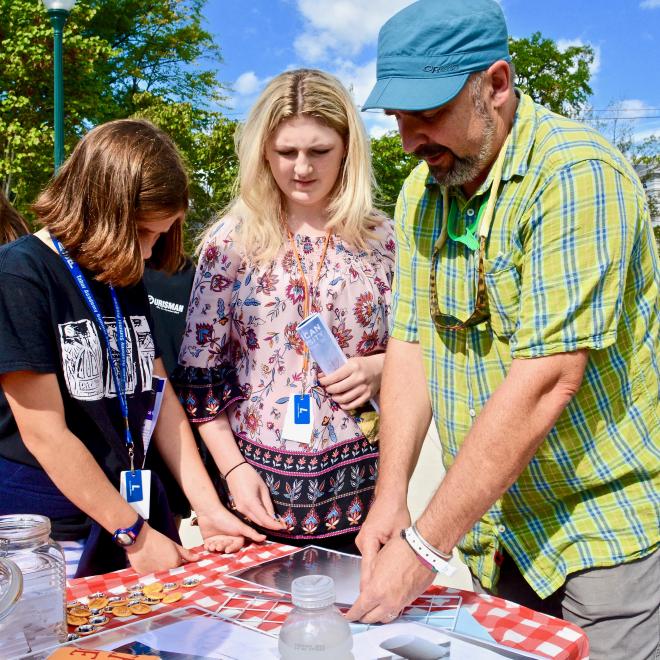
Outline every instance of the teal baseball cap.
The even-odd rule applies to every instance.
[[[497,60],[510,61],[507,26],[501,7],[495,0],[419,0],[397,13],[383,25],[378,36],[377,81],[361,110],[376,108],[409,111],[421,111],[444,105],[460,92],[470,73],[485,70]]]

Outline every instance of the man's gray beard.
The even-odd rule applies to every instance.
[[[474,156],[460,157],[456,156],[453,164],[449,170],[435,167],[429,165],[429,170],[439,184],[448,187],[465,185],[478,177],[492,156],[492,148],[496,130],[495,122],[485,111],[479,113],[484,121],[483,139],[478,154]]]

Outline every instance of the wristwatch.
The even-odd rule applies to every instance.
[[[125,528],[120,528],[115,531],[112,538],[115,543],[121,547],[128,547],[133,545],[136,541],[145,521],[139,514],[137,520],[131,527]]]

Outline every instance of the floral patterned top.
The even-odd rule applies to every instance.
[[[173,378],[188,416],[194,422],[208,421],[225,409],[241,451],[267,482],[277,511],[289,524],[288,534],[300,538],[311,535],[322,536],[357,531],[372,494],[377,472],[377,445],[367,442],[355,418],[341,409],[317,382],[317,365],[310,360],[310,371],[305,380],[313,402],[315,423],[311,445],[297,443],[282,439],[282,428],[290,395],[302,392],[304,346],[295,328],[303,318],[304,290],[296,257],[288,242],[270,267],[258,269],[250,266],[234,246],[232,219],[221,220],[203,246],[189,304],[187,324],[179,359],[180,366]],[[384,352],[388,338],[388,321],[395,248],[392,222],[388,219],[377,226],[369,250],[357,251],[333,234],[312,294],[312,309],[322,315],[348,357]],[[294,239],[308,283],[315,278],[326,238],[297,235]],[[351,495],[343,508],[331,506]]]

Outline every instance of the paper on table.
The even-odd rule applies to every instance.
[[[136,635],[134,640],[160,651],[187,654],[225,660],[236,660],[244,658],[275,659],[279,657],[276,639],[223,620],[200,617],[191,620],[181,621],[149,632]]]
[[[494,660],[506,657],[493,650],[478,647],[467,641],[456,639],[438,630],[414,623],[394,623],[381,626],[372,627],[367,631],[353,636],[353,654],[356,660],[368,659],[375,660],[388,660],[401,657],[382,647],[382,643],[392,650],[395,643],[399,649],[403,647],[402,638],[407,638],[405,646],[409,651],[405,657],[411,660],[430,660],[427,649],[434,644],[438,649],[436,658],[446,657],[446,643],[449,642],[451,660]]]

